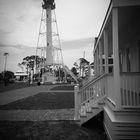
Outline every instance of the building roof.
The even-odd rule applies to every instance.
[[[16,76],[27,76],[28,74],[26,72],[22,71],[17,71],[13,74]]]

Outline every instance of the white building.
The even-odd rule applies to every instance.
[[[95,74],[95,78],[88,82],[78,89],[78,87],[75,88],[75,118],[80,120],[80,124],[83,124],[89,120],[102,111],[104,112],[104,127],[108,136],[108,139],[115,140],[124,140],[128,139],[135,140],[140,140],[140,0],[111,0],[110,4],[103,23],[100,31],[94,46],[94,58]]]
[[[26,72],[19,70],[15,72],[14,75],[15,76],[17,80],[22,81],[26,80],[28,76],[28,74]]]

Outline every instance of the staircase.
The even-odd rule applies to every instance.
[[[79,90],[79,86],[75,86],[75,119],[81,120],[80,121],[81,126],[83,124],[98,114],[102,111],[103,111],[104,102],[106,97],[105,92],[105,85],[104,79],[105,81],[105,75],[102,76],[97,78],[89,81],[86,85],[85,83]]]
[[[91,119],[102,111],[103,111],[103,108],[105,96],[102,97],[95,101],[97,102],[92,101],[94,100],[90,100],[90,102],[84,103],[81,107],[79,112],[80,116],[80,125],[84,124],[86,122]]]

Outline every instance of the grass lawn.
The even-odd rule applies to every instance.
[[[4,121],[0,121],[0,139],[3,140],[106,140],[106,135],[105,137],[104,132],[97,129],[96,131],[89,130],[85,127],[81,127],[77,125],[74,121],[49,121],[33,122],[23,121],[19,122]]]
[[[28,98],[21,99],[11,103],[4,105],[0,106],[0,110],[13,110],[20,109],[31,110],[35,110],[52,109],[63,109],[74,108],[74,93],[72,92],[43,92],[41,93],[40,93],[36,95],[27,97]]]

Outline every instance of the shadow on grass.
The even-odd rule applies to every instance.
[[[25,139],[34,140],[94,140],[101,140],[101,134],[97,134],[95,135],[96,132],[95,131],[94,136],[88,129],[81,127],[78,125],[73,121],[49,121],[33,122],[23,121],[19,122],[7,121],[4,121],[0,122],[0,139],[3,140],[27,140]]]

